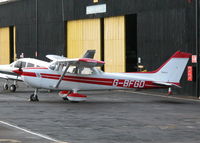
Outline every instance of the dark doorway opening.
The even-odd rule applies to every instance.
[[[100,38],[101,44],[100,42],[101,46],[101,60],[104,61],[104,20],[102,17],[100,20],[100,25],[101,35],[100,36],[101,40]],[[104,66],[103,67],[102,65],[101,70],[105,71],[103,70],[105,69]]]
[[[10,44],[10,63],[14,61],[14,27],[12,26],[13,27],[9,27],[9,32],[10,38],[9,36]]]
[[[132,14],[130,15],[126,15],[125,18],[125,24],[126,40],[125,42],[126,46],[126,72],[132,72],[137,71],[137,14]]]

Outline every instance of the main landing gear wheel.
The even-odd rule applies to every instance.
[[[10,87],[10,91],[13,92],[17,91],[16,90],[16,85],[12,84]]]
[[[36,102],[34,101],[39,101],[38,96],[34,94],[31,94],[30,97],[30,101]]]
[[[66,97],[61,98],[65,101],[68,101],[68,98]]]
[[[8,84],[6,83],[4,83],[3,88],[4,90],[8,90]]]
[[[33,94],[30,95],[30,100],[28,100],[32,102],[39,101],[37,94],[38,93],[38,89],[36,88]]]

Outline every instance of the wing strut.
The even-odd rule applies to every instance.
[[[58,87],[60,84],[62,80],[63,79],[66,72],[69,67],[69,64],[67,64],[65,69],[64,69],[63,73],[59,79],[56,85],[55,84],[55,88],[59,88]]]

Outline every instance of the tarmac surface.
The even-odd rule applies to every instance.
[[[97,91],[81,92],[89,96],[87,102],[73,103],[62,100],[57,94],[57,92],[50,93],[43,89],[38,95],[41,102],[28,102],[29,96],[34,90],[20,83],[16,93],[9,93],[11,92],[1,90],[0,95],[0,143],[66,143],[162,143],[196,143],[200,142],[200,103],[198,100],[182,99],[170,97],[163,95],[156,95],[147,93],[131,91]]]

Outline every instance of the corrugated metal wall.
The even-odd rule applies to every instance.
[[[195,53],[194,51],[194,47],[189,46],[187,40],[188,42],[189,35],[187,34],[187,30],[186,9],[171,9],[169,10],[163,10],[147,12],[143,12],[138,14],[138,56],[141,57],[143,63],[148,71],[149,71],[153,70],[157,68],[167,60],[172,54],[178,50],[184,51],[186,52]],[[189,93],[194,96],[194,94],[195,89],[194,82],[188,82],[187,80],[186,69],[181,81],[183,89],[179,90],[181,89],[176,89],[176,92],[183,93]]]
[[[45,56],[47,54],[54,54],[65,55],[66,45],[66,37],[65,39],[66,30],[65,23],[62,18],[62,5],[61,0],[41,0],[43,1],[38,0],[36,6],[36,0],[22,0],[14,2],[3,5],[0,5],[0,26],[16,26],[16,49],[18,59],[20,54],[24,52],[25,57],[35,57],[36,50],[38,50],[38,58],[42,59],[46,59]],[[38,10],[36,13],[36,9]],[[38,15],[35,14],[38,13]]]
[[[55,54],[62,55],[66,56],[66,24],[62,17],[62,5],[61,0],[38,0],[38,22],[37,20],[38,26],[37,32],[38,50],[38,58],[42,59],[46,59],[44,58],[46,54]]]
[[[69,20],[91,18],[117,16],[128,14],[132,14],[140,12],[148,11],[152,11],[164,9],[175,9],[184,8],[187,4],[187,0],[165,0],[161,1],[157,0],[99,0],[99,3],[96,4],[100,4],[104,3],[107,4],[107,13],[99,13],[91,15],[86,15],[86,6],[94,5],[93,1],[91,0],[86,0],[82,1],[78,0],[64,0],[64,16],[67,21],[67,19]]]

